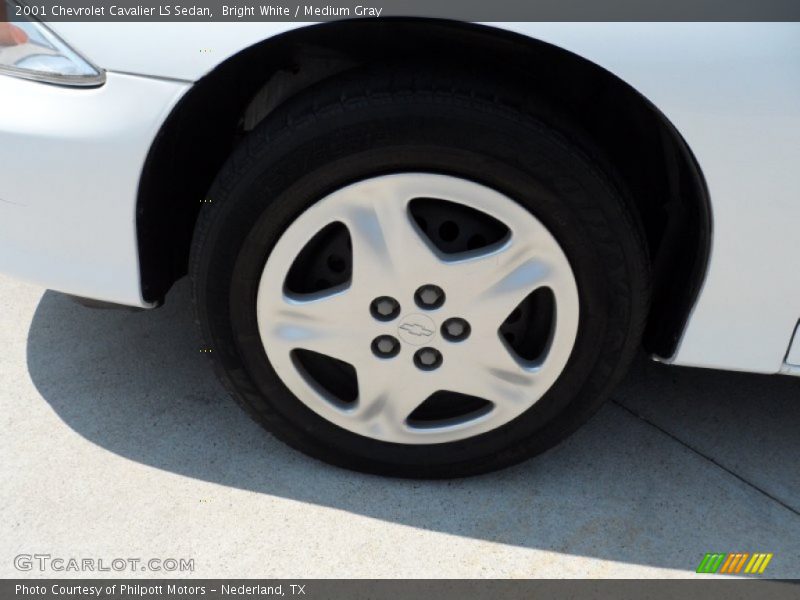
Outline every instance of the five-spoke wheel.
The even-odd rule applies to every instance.
[[[638,346],[649,302],[649,266],[643,235],[617,181],[582,130],[506,80],[419,65],[348,69],[284,100],[243,138],[212,186],[197,222],[190,265],[197,322],[221,378],[250,415],[284,441],[310,455],[338,465],[376,473],[418,477],[450,477],[480,473],[513,464],[553,446],[590,417],[622,375]]]
[[[298,218],[282,234],[265,265],[258,290],[258,325],[265,352],[280,378],[300,400],[319,415],[354,433],[388,442],[422,444],[455,441],[495,429],[529,409],[557,379],[571,354],[579,322],[578,290],[570,264],[554,237],[532,214],[501,193],[466,179],[422,173],[406,173],[369,178],[331,193]],[[552,300],[542,353],[532,358],[521,355],[503,335],[502,326],[529,297],[544,290]],[[500,239],[462,251],[446,252],[436,245],[441,232],[431,236],[429,223],[420,215],[415,202],[422,199],[434,204],[446,235],[457,235],[468,226],[461,215],[468,214],[475,230],[483,220],[506,228]],[[314,290],[293,291],[289,275],[295,269],[310,271],[329,263],[337,237],[332,235],[326,245],[315,239],[335,225],[341,226],[349,251],[337,257],[346,264],[347,279],[339,283],[321,280]],[[313,352],[321,365],[328,358],[350,366],[357,391],[355,399],[349,401],[313,369],[306,368],[302,355]],[[428,400],[448,393],[461,395],[470,411],[451,399],[449,409],[425,410]]]

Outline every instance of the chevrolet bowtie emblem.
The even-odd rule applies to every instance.
[[[407,332],[412,335],[417,336],[421,336],[428,337],[432,335],[433,331],[419,324],[415,323],[403,323],[399,328]]]

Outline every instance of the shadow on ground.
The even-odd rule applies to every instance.
[[[705,552],[764,551],[776,553],[770,571],[775,578],[800,576],[800,380],[666,367],[642,360],[608,406],[570,440],[540,458],[502,472],[466,480],[431,482],[399,481],[353,473],[321,464],[285,447],[249,420],[218,384],[192,328],[186,282],[180,282],[160,311],[135,313],[86,309],[51,291],[44,294],[29,331],[27,360],[30,375],[39,392],[66,424],[91,442],[113,453],[167,471],[220,484],[334,508],[423,529],[524,547],[692,571]]]

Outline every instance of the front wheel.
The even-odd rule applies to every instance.
[[[499,85],[462,76],[401,72],[360,72],[320,84],[271,114],[251,133],[220,173],[198,222],[191,262],[194,298],[199,324],[226,384],[249,413],[284,441],[317,458],[350,468],[399,476],[446,477],[480,473],[515,463],[554,445],[592,415],[627,366],[638,344],[648,303],[648,263],[640,229],[628,209],[620,189],[577,130],[552,112]]]

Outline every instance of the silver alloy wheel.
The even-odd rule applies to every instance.
[[[285,385],[304,404],[325,419],[353,433],[382,441],[406,444],[444,443],[464,439],[498,428],[528,410],[553,385],[566,365],[577,336],[579,317],[578,289],[570,264],[556,240],[532,214],[509,197],[467,179],[423,173],[406,173],[369,178],[335,191],[308,208],[283,233],[268,258],[259,283],[257,306],[258,329],[269,361]],[[416,198],[441,199],[468,207],[495,218],[510,229],[504,240],[485,248],[454,255],[442,254],[421,231],[409,212],[409,203]],[[285,284],[288,272],[301,250],[319,231],[335,222],[348,228],[352,245],[352,276],[348,283],[332,290],[304,295],[288,293]],[[547,349],[537,361],[523,361],[499,334],[500,325],[529,294],[542,286],[550,289],[556,306]],[[356,371],[358,391],[355,403],[345,406],[320,387],[292,356],[296,349],[311,351],[349,363]],[[407,417],[429,397],[440,390],[486,399],[491,409],[437,424],[414,425]],[[376,318],[371,309],[372,302],[389,298],[400,303],[399,315],[391,319]],[[445,294],[442,305],[432,292],[430,308],[420,308],[414,297],[425,286],[433,286]],[[389,337],[399,341],[399,351],[393,355],[387,342],[385,356],[377,355],[372,343]],[[441,331],[444,322],[459,319],[458,342],[443,338]],[[380,307],[388,314],[391,304]]]

